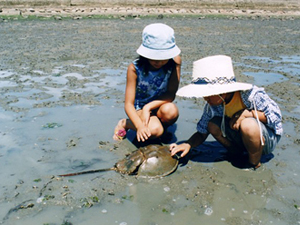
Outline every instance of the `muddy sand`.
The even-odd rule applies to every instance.
[[[212,16],[178,16],[176,17],[155,17],[143,18],[125,17],[113,19],[7,20],[0,24],[0,118],[1,122],[0,135],[0,220],[2,224],[49,224],[53,225],[70,224],[118,224],[122,225],[187,224],[249,225],[268,224],[300,224],[300,201],[299,192],[300,184],[299,125],[300,103],[299,98],[300,72],[299,37],[300,20],[296,18],[243,17],[231,16],[218,17]],[[58,174],[109,167],[136,148],[128,139],[116,143],[111,138],[116,121],[126,116],[123,109],[127,65],[137,57],[136,50],[141,42],[141,32],[146,25],[156,22],[166,23],[175,29],[177,45],[181,48],[183,60],[181,86],[190,82],[193,61],[209,55],[220,54],[230,55],[233,60],[237,80],[253,83],[264,88],[279,105],[283,113],[284,134],[273,154],[263,158],[263,166],[258,171],[246,172],[225,160],[225,151],[210,138],[202,147],[194,150],[180,165],[175,173],[161,179],[145,179],[119,174],[113,171],[73,177],[59,178]],[[187,139],[195,130],[204,105],[203,99],[175,98],[181,114],[178,122],[168,129],[175,134],[170,142],[177,142]]]

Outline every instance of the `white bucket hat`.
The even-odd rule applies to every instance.
[[[142,36],[142,43],[138,49],[137,48],[137,53],[142,56],[149,59],[158,60],[164,60],[173,58],[180,54],[180,50],[175,42],[174,30],[170,27],[164,24],[160,23],[155,23],[149,25],[144,28]]]
[[[216,95],[226,93],[243,90],[247,90],[251,89],[253,85],[246,83],[236,82],[231,59],[229,56],[221,55],[216,55],[203,58],[193,63],[193,72],[192,76],[193,78],[192,83],[179,89],[176,94],[179,96],[188,97],[204,97]]]

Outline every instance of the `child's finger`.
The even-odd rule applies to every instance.
[[[171,151],[178,145],[175,143],[174,143],[170,144],[169,148],[170,146],[169,150]]]
[[[182,152],[181,157],[182,157],[186,156],[189,151],[189,150],[186,149]]]
[[[147,129],[147,137],[148,139],[151,135],[151,133],[150,129]]]
[[[171,154],[172,156],[181,151],[183,151],[175,147],[171,150]]]
[[[139,143],[141,140],[143,142],[147,140],[148,138],[147,134],[143,132],[143,133],[140,134],[138,139]]]
[[[142,137],[141,133],[137,133],[137,138],[138,142],[143,141],[145,141],[143,139],[143,135]]]

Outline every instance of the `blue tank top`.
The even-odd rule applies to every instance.
[[[163,67],[158,70],[152,71],[148,70],[148,75],[145,71],[145,69],[144,65],[138,65],[138,59],[134,61],[133,60],[134,67],[135,66],[137,77],[136,93],[135,100],[135,106],[136,110],[142,109],[144,105],[156,99],[160,96],[167,91],[168,83],[170,77],[173,69],[172,64],[167,64]]]

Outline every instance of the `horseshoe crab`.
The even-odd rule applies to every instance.
[[[123,159],[119,161],[111,168],[102,169],[85,171],[76,173],[64,174],[58,176],[72,176],[90,173],[100,172],[113,170],[122,174],[135,175],[142,177],[146,177],[153,178],[166,176],[170,174],[175,171],[178,165],[178,159],[171,156],[168,146],[154,145],[149,145],[145,147],[142,147],[134,151]]]

